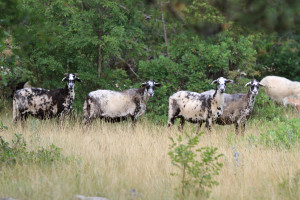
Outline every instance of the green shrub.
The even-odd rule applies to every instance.
[[[294,146],[295,145],[300,144],[300,119],[298,118],[283,121],[278,118],[274,118],[273,121],[267,122],[266,123],[261,129],[261,133],[260,135],[256,137],[252,135],[249,136],[251,142],[262,144],[265,146],[269,147],[282,148],[290,148]]]
[[[202,133],[194,137],[192,137],[185,133],[185,136],[188,142],[184,142],[182,137],[183,136],[179,135],[176,142],[172,137],[170,139],[172,143],[169,148],[170,149],[169,154],[173,165],[177,167],[182,172],[178,173],[172,173],[171,175],[180,177],[182,185],[180,189],[182,198],[189,197],[193,196],[197,198],[205,198],[209,196],[210,192],[209,188],[211,188],[215,185],[218,185],[218,182],[214,180],[214,176],[218,175],[221,168],[222,168],[223,164],[218,162],[218,160],[223,154],[217,154],[217,148],[211,147],[203,147],[196,149],[196,148],[199,143],[199,138]]]
[[[15,134],[15,139],[12,140],[10,145],[10,143],[6,141],[0,136],[0,167],[9,165],[22,164],[32,163],[41,164],[49,164],[54,162],[55,161],[60,161],[65,159],[66,158],[62,156],[61,151],[62,149],[58,147],[53,144],[47,149],[40,147],[35,151],[28,151],[27,148],[27,144],[21,134]]]
[[[274,119],[275,118],[279,118],[282,122],[282,120],[286,120],[286,118],[284,114],[284,110],[283,105],[278,105],[271,100],[269,98],[262,89],[261,91],[260,89],[259,93],[256,98],[253,112],[252,117],[257,118],[264,120],[270,121]]]

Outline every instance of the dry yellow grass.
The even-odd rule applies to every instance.
[[[129,189],[137,189],[138,195],[133,199],[176,199],[176,189],[181,181],[169,174],[177,170],[172,164],[168,155],[170,142],[169,137],[175,137],[178,133],[176,125],[170,129],[165,126],[156,126],[143,119],[138,121],[136,128],[133,130],[129,122],[111,124],[98,121],[93,124],[90,130],[85,133],[82,132],[80,123],[66,123],[62,128],[58,128],[55,120],[43,121],[32,119],[28,120],[24,130],[13,126],[10,113],[6,114],[2,113],[0,120],[10,129],[0,133],[5,140],[10,141],[16,132],[22,133],[28,144],[28,149],[34,149],[38,146],[46,147],[52,143],[63,149],[62,154],[66,156],[74,156],[75,160],[71,162],[64,162],[54,165],[47,166],[29,165],[18,165],[14,167],[3,167],[0,172],[0,197],[10,196],[21,200],[73,199],[74,195],[79,194],[87,196],[101,196],[110,199],[132,199]],[[235,138],[232,134],[234,130],[234,126],[216,126],[213,134],[206,133],[200,137],[200,145],[218,147],[218,152],[225,155],[220,159],[224,165],[217,179],[219,185],[212,188],[211,199],[300,199],[300,180],[293,186],[293,179],[300,170],[300,148],[296,147],[289,150],[277,150],[273,148],[258,145],[256,146],[247,140],[247,135],[252,134],[257,136],[260,132],[261,122],[250,123],[246,130],[246,137]],[[194,125],[188,123],[184,129],[188,132],[192,132]],[[234,156],[234,152],[239,152],[238,162]],[[286,180],[288,184],[282,185]]]

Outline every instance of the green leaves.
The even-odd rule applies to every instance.
[[[27,148],[27,144],[21,134],[15,134],[15,139],[11,140],[11,144],[3,139],[4,138],[0,137],[0,170],[2,166],[12,166],[16,164],[25,164],[29,163],[42,164],[50,164],[56,161],[66,160],[66,158],[62,156],[61,151],[63,150],[53,144],[49,146],[50,147],[46,149],[42,147],[38,147],[36,151],[28,151]]]
[[[286,148],[288,149],[300,144],[300,119],[296,118],[294,119],[286,120],[282,121],[277,118],[274,118],[273,121],[267,122],[267,123],[264,128],[263,126],[261,133],[262,132],[256,139],[256,141],[268,147],[272,147],[280,149],[282,148]]]
[[[217,148],[210,147],[206,147],[196,148],[199,144],[199,138],[203,133],[194,137],[192,137],[185,133],[184,138],[179,134],[176,141],[171,136],[170,140],[172,142],[169,147],[170,151],[168,153],[172,161],[172,164],[180,169],[180,174],[176,173],[171,173],[171,175],[181,177],[181,194],[183,197],[188,196],[192,194],[196,197],[208,197],[210,192],[208,189],[219,183],[213,179],[214,176],[219,174],[220,169],[222,168],[223,164],[218,162],[218,160],[223,154],[217,154]]]

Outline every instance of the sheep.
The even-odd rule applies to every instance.
[[[180,118],[181,120],[179,127],[179,130],[183,130],[185,120],[194,123],[202,123],[202,121],[208,121],[208,128],[211,133],[211,127],[212,121],[222,114],[222,110],[224,99],[223,95],[225,91],[227,83],[231,83],[234,81],[221,77],[211,83],[216,85],[216,89],[213,94],[207,94],[185,91],[179,91],[169,97],[168,127],[172,126],[176,118]]]
[[[41,88],[24,88],[16,91],[13,98],[13,120],[15,124],[20,120],[22,121],[22,126],[24,126],[24,122],[27,118],[30,114],[31,115],[36,118],[43,119],[47,119],[57,117],[59,122],[63,114],[66,114],[70,112],[72,108],[73,102],[75,98],[74,86],[76,81],[82,82],[81,81],[76,73],[75,74],[69,73],[71,74],[66,73],[64,79],[63,77],[62,82],[66,81],[66,86],[63,88],[52,90],[45,89]]]
[[[87,96],[83,106],[84,114],[84,126],[87,127],[94,119],[99,118],[103,118],[107,121],[115,122],[119,122],[128,118],[129,116],[132,120],[133,127],[134,126],[138,117],[142,115],[146,110],[146,106],[149,98],[153,96],[155,87],[159,87],[162,85],[151,80],[148,81],[143,83],[140,88],[129,89],[121,92],[109,90],[98,90],[90,92]]]
[[[300,82],[292,81],[288,79],[282,77],[274,76],[267,76],[261,80],[261,83],[265,85],[265,88],[266,94],[269,98],[278,103],[282,103],[285,107],[287,103],[293,106],[297,105],[292,102],[286,99],[288,98],[291,99],[300,99]]]
[[[300,115],[300,98],[295,100],[296,99],[294,99],[287,97],[284,99],[284,104],[288,104],[292,105],[296,108],[296,112],[297,110],[299,117]]]
[[[254,79],[246,84],[245,87],[250,86],[248,93],[228,94],[224,93],[224,95],[223,114],[215,120],[215,123],[221,125],[226,125],[235,124],[235,134],[238,135],[239,133],[239,125],[241,125],[241,131],[242,135],[244,135],[246,122],[249,118],[253,110],[254,105],[255,101],[255,98],[258,93],[259,86],[264,86],[263,84],[259,82]],[[211,91],[206,92],[211,94],[214,92],[212,91]],[[202,122],[201,124],[200,122],[199,127],[200,129]]]

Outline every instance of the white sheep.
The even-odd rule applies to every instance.
[[[294,106],[295,107],[297,111],[299,116],[300,116],[300,98],[296,100],[292,99],[288,97],[287,96],[284,100],[284,104],[289,104]]]
[[[143,83],[140,88],[129,89],[121,92],[108,90],[99,90],[91,92],[87,95],[83,108],[84,112],[84,123],[86,127],[96,118],[103,118],[107,121],[118,122],[131,116],[132,121],[134,126],[135,125],[137,118],[145,112],[147,103],[150,97],[154,96],[154,91],[155,87],[159,87],[162,85],[151,80]]]
[[[197,92],[181,91],[177,92],[169,97],[169,105],[168,122],[168,126],[173,125],[176,118],[180,118],[181,120],[180,124],[179,129],[182,130],[184,125],[185,120],[194,123],[202,123],[202,121],[208,121],[208,128],[210,132],[211,130],[212,120],[216,119],[216,118],[222,114],[222,109],[224,101],[224,97],[223,93],[225,92],[226,87],[226,83],[231,83],[234,81],[221,77],[211,83],[216,85],[216,89],[213,94],[195,93]]]
[[[266,95],[271,99],[276,102],[281,103],[286,106],[286,104],[291,104],[289,105],[295,106],[298,111],[299,114],[300,112],[300,111],[296,104],[291,101],[292,100],[299,101],[300,97],[300,82],[292,81],[288,79],[282,77],[274,76],[267,76],[261,80],[261,83],[266,86],[265,87]]]

